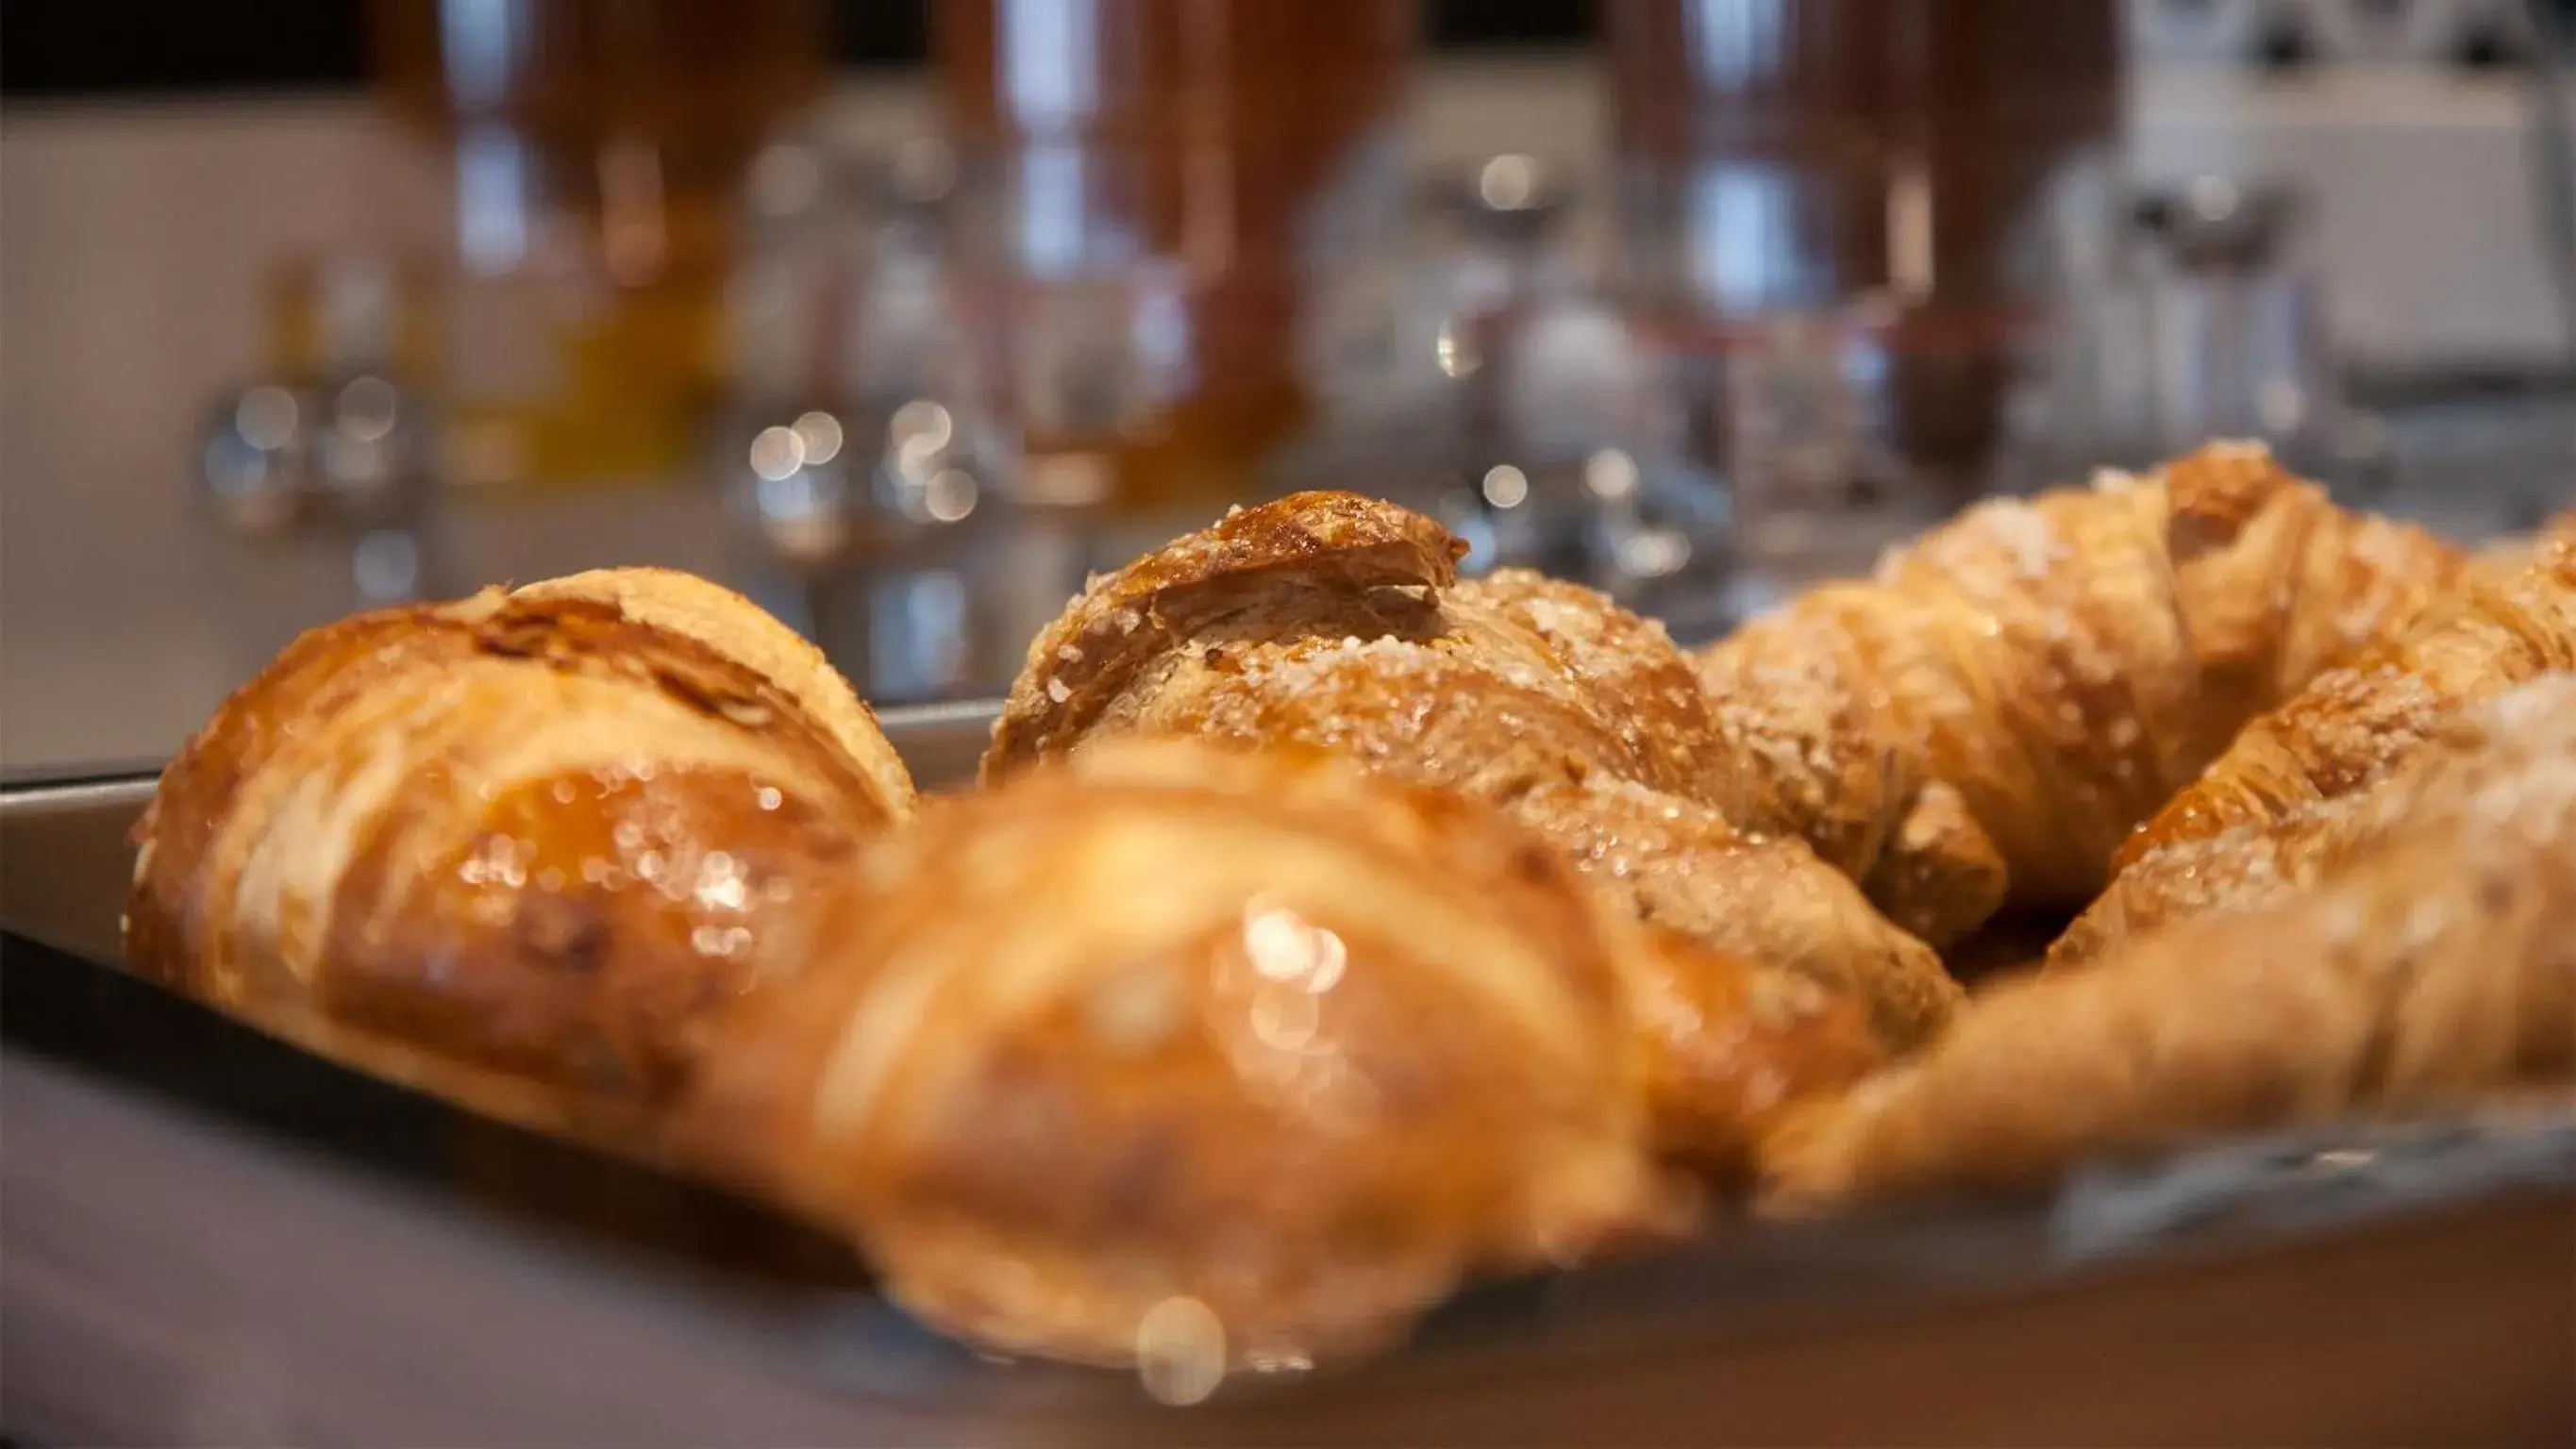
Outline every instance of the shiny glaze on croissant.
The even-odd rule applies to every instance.
[[[1686,660],[1658,628],[1588,590],[1513,571],[1475,582],[1454,577],[1463,544],[1429,520],[1383,502],[1329,493],[1302,494],[1235,514],[1095,582],[1035,643],[998,723],[984,769],[989,781],[1100,738],[1139,734],[1316,747],[1412,782],[1496,804],[1572,859],[1604,893],[1648,923],[1680,932],[1747,970],[1801,977],[1835,997],[1857,993],[1886,1047],[1901,1048],[1936,1028],[1959,994],[1930,951],[1881,919],[1800,841],[1757,837],[1736,829],[1701,797],[1721,763],[1709,707]],[[1735,1018],[1715,1017],[1703,1029],[1761,1058],[1775,1039]],[[1815,1054],[1785,1047],[1799,1080],[1814,1082]],[[1804,993],[1782,982],[1755,995],[1786,1000]],[[1678,1122],[1710,1120],[1671,1101]],[[1712,1141],[1703,1156],[1723,1160],[1735,1149]]]
[[[1639,1094],[1648,1068],[1623,1024],[1624,990],[1606,917],[1560,860],[1481,805],[1376,779],[1316,753],[1235,755],[1180,741],[1122,741],[948,801],[870,847],[809,971],[742,1004],[710,1058],[682,1134],[722,1174],[854,1236],[897,1297],[929,1321],[999,1349],[1110,1363],[1231,1365],[1348,1352],[1391,1336],[1470,1271],[1559,1260],[1659,1219],[1668,1206],[1648,1162]]]
[[[748,602],[693,577],[648,570],[618,570],[350,618],[304,634],[220,708],[165,773],[136,833],[139,854],[126,931],[133,968],[308,1048],[521,1123],[639,1149],[655,1112],[685,1083],[711,1017],[759,978],[791,969],[807,948],[808,908],[866,834],[912,813],[912,786],[864,707],[810,646]]]
[[[2576,1086],[2576,675],[2550,674],[2451,724],[2403,770],[2345,802],[2317,829],[2318,886],[2265,909],[2205,916],[2118,945],[2086,969],[2028,976],[1980,995],[1928,1052],[1834,1099],[1792,1110],[1762,1151],[1768,1198],[1782,1210],[1806,1210],[1848,1198],[2034,1185],[2091,1156],[2153,1151],[2198,1136],[2437,1107],[2509,1088],[2564,1093]]]
[[[2071,911],[2100,891],[2124,837],[2201,771],[2245,722],[2372,641],[2389,637],[2430,608],[2463,565],[2455,551],[2411,527],[2335,509],[2320,490],[2285,473],[2260,446],[2216,443],[2147,476],[2106,475],[2092,487],[1982,503],[1885,559],[1873,580],[1824,586],[1753,622],[1698,656],[1731,764],[1717,807],[1745,828],[1796,835],[1857,881],[1892,920],[1939,946],[1958,940],[2004,905]]]
[[[2181,792],[2125,843],[2110,886],[2050,949],[2049,963],[2062,966],[2088,960],[2119,940],[2198,913],[2266,904],[2312,885],[2335,820],[2333,805],[2381,781],[2434,735],[2487,702],[2548,672],[2576,669],[2576,529],[2531,543],[2506,572],[2482,567],[2462,579],[2458,593],[2407,633],[2348,666],[2327,671],[2282,707],[2253,721],[2202,777]]]

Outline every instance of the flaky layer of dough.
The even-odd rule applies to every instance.
[[[2073,965],[2092,958],[2120,940],[2199,913],[2266,905],[2313,886],[2341,814],[2336,805],[2375,784],[2415,754],[2427,739],[2497,697],[2549,671],[2576,669],[2576,531],[2533,542],[2509,569],[2482,565],[2463,579],[2458,593],[2407,633],[2353,664],[2325,672],[2285,705],[2253,721],[2204,775],[2177,795],[2123,846],[2112,884],[2049,950],[2051,965]]]
[[[1724,733],[1727,789],[1713,802],[1742,827],[1799,836],[1857,881],[1892,920],[1939,946],[1957,940],[2005,905],[2071,912],[2100,890],[2123,838],[2204,768],[2245,722],[2370,642],[2390,636],[2434,605],[2463,564],[2455,551],[2411,527],[2340,510],[2253,444],[2213,444],[2148,476],[2107,475],[2092,487],[1980,504],[1886,559],[1873,580],[1818,588],[1704,651],[1698,661]]]
[[[125,947],[132,968],[317,1052],[505,1118],[628,1150],[648,1151],[658,1110],[686,1085],[712,1015],[737,994],[804,959],[811,908],[865,835],[910,816],[913,786],[850,688],[756,606],[713,585],[650,571],[610,571],[464,601],[367,613],[307,632],[223,705],[166,771],[142,820]]]
[[[2085,970],[2029,976],[1980,996],[1929,1051],[1833,1100],[1794,1110],[1763,1150],[1766,1197],[1779,1210],[1803,1211],[1846,1199],[2040,1183],[2091,1156],[2153,1151],[2194,1137],[2441,1105],[2511,1086],[2565,1091],[2576,1084],[2576,676],[2557,673],[2525,686],[2448,730],[2402,771],[2346,803],[2313,839],[2322,886],[2264,910],[2202,917],[2122,945]]]

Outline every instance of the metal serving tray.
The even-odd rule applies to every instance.
[[[151,789],[148,776],[19,784],[0,793],[0,1122],[1,1431],[35,1442],[1164,1444],[1169,1443],[2147,1443],[2576,1442],[2576,1116],[2510,1108],[2444,1121],[2220,1144],[2158,1165],[2092,1172],[2045,1200],[1961,1204],[1805,1226],[1728,1225],[1673,1253],[1469,1291],[1396,1355],[1350,1369],[1236,1382],[1189,1410],[1156,1405],[1126,1376],[986,1360],[922,1331],[877,1297],[837,1245],[708,1190],[486,1121],[297,1052],[117,970],[117,920],[131,867],[123,835]],[[885,727],[926,785],[969,777],[991,707],[888,711]]]

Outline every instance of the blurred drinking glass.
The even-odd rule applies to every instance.
[[[944,144],[920,139],[871,160],[841,157],[809,140],[785,140],[756,164],[749,200],[758,222],[734,292],[741,364],[726,421],[716,430],[718,464],[752,544],[755,594],[814,638],[869,697],[890,702],[995,693],[1006,687],[1032,637],[1082,582],[1082,550],[1059,514],[1022,507],[1014,433],[996,421],[985,354],[971,344],[949,243],[954,171]],[[785,188],[808,200],[795,208],[770,204],[763,176],[823,177],[818,185]]]
[[[670,476],[685,465],[727,367],[723,289],[734,255],[737,201],[746,167],[779,122],[815,94],[824,70],[821,0],[374,0],[378,73],[396,115],[443,153],[453,188],[452,276],[446,295],[439,390],[447,422],[443,473],[454,481],[483,485],[548,484]]]
[[[1682,459],[1658,365],[1562,232],[1571,197],[1558,179],[1532,157],[1509,152],[1427,181],[1408,237],[1319,288],[1307,344],[1322,406],[1315,428],[1279,461],[1271,491],[1343,486],[1387,497],[1439,518],[1469,544],[1462,571],[1524,566],[1590,584],[1666,620],[1684,634],[1710,632],[1704,609],[1724,560],[1724,497],[1711,478]]]
[[[418,385],[428,333],[421,273],[384,257],[358,254],[294,257],[277,270],[267,300],[264,372],[255,382],[220,395],[198,442],[198,483],[218,522],[235,535],[277,543],[299,534],[349,546],[349,580],[361,606],[410,599],[431,587],[422,527],[427,500],[430,421]]]
[[[2013,357],[2045,329],[2073,248],[2098,231],[2119,108],[2119,7],[2114,0],[1622,0],[1607,7],[1621,286],[1636,314],[1667,351],[1698,454],[1734,488],[1743,576],[1757,592],[1864,567],[1879,545],[1954,507],[1988,484]]]
[[[1006,415],[1024,436],[1023,495],[1032,506],[1119,514],[1200,513],[1250,494],[1266,455],[1306,423],[1311,401],[1296,343],[1312,280],[1389,235],[1401,211],[1397,109],[1413,27],[1410,0],[943,0],[932,12],[941,97],[959,161],[960,279]]]
[[[2262,439],[2294,469],[2358,492],[2378,486],[2387,470],[2375,426],[2346,409],[2322,307],[2311,216],[2300,195],[2281,185],[2210,175],[2139,190],[2130,199],[2123,231],[2099,276],[2069,292],[2053,332],[2033,354],[2015,400],[2007,482],[2017,490],[2080,478],[2095,467],[2144,468],[2217,437]]]

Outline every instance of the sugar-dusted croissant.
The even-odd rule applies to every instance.
[[[2563,1091],[2576,1084],[2576,675],[2554,674],[2521,688],[2447,730],[2401,772],[2351,802],[2319,847],[2328,861],[2321,887],[2265,910],[2203,917],[2122,945],[2086,970],[2027,976],[1978,997],[1926,1053],[1833,1100],[1793,1110],[1763,1148],[1769,1199],[1790,1210],[1850,1197],[2035,1184],[2090,1156],[2151,1150],[2195,1135],[2297,1124],[2346,1114],[2419,1111],[2505,1088]]]
[[[808,946],[809,906],[867,833],[912,813],[913,786],[865,707],[811,646],[744,599],[685,574],[621,569],[352,618],[305,633],[221,707],[166,772],[141,823],[126,946],[132,967],[303,1046],[524,1124],[639,1149],[653,1113],[684,1083],[712,1014],[758,978],[791,965]]]
[[[1645,1150],[1641,1075],[1604,914],[1560,861],[1481,805],[1390,783],[1313,752],[1235,756],[1183,741],[1123,741],[943,803],[869,847],[820,958],[795,979],[745,1000],[711,1053],[680,1135],[721,1174],[855,1236],[897,1297],[929,1321],[998,1349],[1143,1367],[1189,1380],[1227,1365],[1349,1352],[1383,1341],[1470,1272],[1559,1260],[1660,1219],[1665,1195]]]
[[[1496,803],[1546,838],[1645,919],[1685,932],[1721,955],[1863,992],[1891,1045],[1907,1046],[1940,1022],[1959,994],[1933,954],[1874,914],[1855,888],[1796,841],[1746,835],[1709,807],[1706,794],[1724,767],[1714,722],[1688,662],[1660,630],[1591,591],[1517,572],[1460,582],[1453,569],[1465,545],[1432,522],[1393,505],[1339,493],[1308,493],[1239,512],[1095,582],[1034,644],[997,725],[984,770],[988,781],[1101,736],[1135,732],[1318,746],[1402,778]]]
[[[2476,567],[2497,575],[2508,574],[2530,566],[2542,549],[2557,540],[2576,538],[2576,506],[2547,517],[2531,531],[2494,538],[2476,551],[2473,562]]]
[[[2336,818],[2329,806],[2381,780],[2447,723],[2548,671],[2576,669],[2576,529],[2535,542],[2517,570],[2472,569],[2459,583],[2457,593],[2408,632],[2349,665],[2327,671],[2282,707],[2254,720],[2203,776],[2176,796],[2122,847],[2110,886],[2050,949],[2051,965],[2071,965],[2091,958],[2120,939],[2193,914],[2261,905],[2312,884]]]
[[[2216,444],[2141,478],[2107,474],[2092,487],[1981,504],[1884,560],[1874,580],[1819,587],[1704,651],[1698,660],[1725,734],[1729,792],[1713,803],[1743,828],[1802,836],[1899,924],[1938,945],[1957,940],[2005,904],[2071,912],[2100,890],[2123,837],[2205,767],[2245,722],[2368,642],[2389,636],[2431,606],[2463,565],[2455,550],[2408,526],[2341,511],[2254,445]]]

